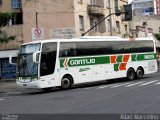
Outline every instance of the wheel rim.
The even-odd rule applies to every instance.
[[[128,79],[130,80],[134,80],[135,76],[134,70],[130,69],[128,72]]]
[[[69,88],[70,84],[70,80],[67,78],[63,78],[62,83],[62,87],[65,88]]]
[[[137,70],[137,74],[138,78],[141,78],[143,74],[141,70]]]
[[[134,77],[134,75],[132,71],[130,71],[129,74],[129,78],[132,80]]]

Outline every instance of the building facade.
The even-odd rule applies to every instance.
[[[29,41],[34,40],[33,36],[33,32],[32,30],[37,27],[40,28],[43,33],[42,37],[43,39],[58,38],[66,38],[81,37],[82,33],[84,33],[96,24],[106,16],[109,15],[109,10],[110,8],[110,13],[114,13],[117,5],[119,9],[121,5],[121,7],[125,4],[127,4],[127,2],[118,0],[114,0],[114,2],[110,0],[56,0],[48,0],[44,2],[43,0],[38,0],[34,1],[32,0],[28,1],[24,0],[22,3],[24,16],[24,29],[23,34],[24,40],[25,42]],[[116,35],[121,36],[127,35],[129,29],[128,24],[127,22],[124,22],[121,16],[119,17],[113,16],[110,18],[108,18],[92,30],[86,35],[110,35],[112,31],[112,35]],[[112,27],[110,27],[110,24],[112,24]]]
[[[147,27],[151,29],[152,29],[152,33],[159,33],[160,31],[160,26],[159,22],[160,20],[160,16],[155,15],[153,16],[142,16],[144,17],[137,16],[133,17],[133,21],[130,22],[130,27],[131,29],[135,29],[139,26],[142,26],[143,28],[145,22],[147,26]]]
[[[0,80],[3,79],[3,80],[14,79],[16,78],[16,66],[12,65],[9,64],[9,55],[15,54],[19,51],[17,50],[21,44],[23,39],[22,35],[23,27],[23,14],[21,6],[21,0],[0,0],[0,12],[12,12],[16,13],[16,16],[12,19],[8,21],[8,26],[5,27],[1,29],[0,36],[0,37],[4,37],[4,35],[11,36],[16,36],[16,39],[13,41],[8,42],[10,43],[4,44],[0,44]]]
[[[156,14],[159,15],[160,15],[160,0],[156,0],[156,12],[157,10]]]
[[[133,12],[133,16],[137,16],[148,15],[154,15],[156,13],[155,6],[155,0],[133,0],[132,4]]]
[[[58,38],[74,38],[81,37],[83,33],[84,33],[100,21],[111,13],[115,13],[116,9],[123,9],[123,5],[126,5],[128,1],[126,0],[46,0],[44,3],[44,0],[0,0],[0,12],[16,12],[17,14],[15,19],[9,21],[8,26],[5,27],[4,30],[8,35],[15,35],[17,40],[11,41],[7,44],[0,44],[0,60],[1,65],[0,76],[1,79],[5,79],[14,78],[15,67],[16,66],[9,66],[8,59],[9,55],[16,53],[18,48],[22,43],[29,42],[37,40],[45,39]],[[104,21],[93,29],[85,35],[90,36],[108,36],[112,35],[114,36],[129,37],[129,23],[124,21],[124,15],[118,16],[113,15],[109,17]],[[5,68],[9,68],[10,70],[4,74]],[[9,71],[14,71],[10,74]],[[2,63],[3,59],[6,61]],[[7,75],[11,74],[13,75]]]

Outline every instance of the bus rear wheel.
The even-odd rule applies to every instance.
[[[73,84],[72,79],[70,76],[64,76],[61,81],[61,88],[63,89],[67,89],[71,88],[72,84]]]
[[[131,69],[128,69],[127,74],[127,78],[130,80],[134,80],[136,76],[135,72],[133,68],[129,68]]]
[[[139,80],[140,79],[143,77],[144,73],[142,68],[138,68],[136,72],[136,76]]]

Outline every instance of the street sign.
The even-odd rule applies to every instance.
[[[44,39],[44,29],[42,28],[32,28],[31,30],[32,36],[32,40],[40,40]]]
[[[55,29],[51,29],[50,32],[50,38],[54,38],[65,39],[70,39],[75,37],[75,29],[73,28],[53,28]]]

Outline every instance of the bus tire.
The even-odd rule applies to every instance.
[[[72,84],[73,84],[73,80],[72,77],[71,77],[67,75],[63,77],[61,81],[61,88],[63,89],[67,89],[71,88]]]
[[[136,72],[136,75],[137,79],[141,79],[143,77],[144,73],[144,72],[143,68],[139,67]]]
[[[134,80],[136,76],[136,74],[133,68],[129,68],[127,72],[127,76],[128,80]]]

